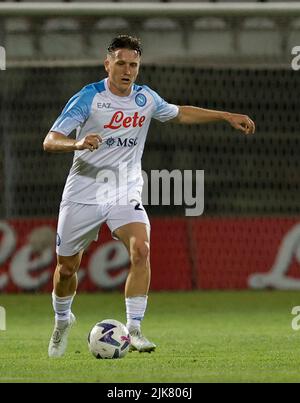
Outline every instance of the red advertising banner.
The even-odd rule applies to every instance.
[[[0,221],[0,292],[39,291],[52,291],[52,277],[56,262],[55,255],[56,220],[46,219]],[[182,220],[161,220],[152,220],[151,249],[152,271],[152,289],[159,290],[167,289],[172,290],[186,290],[191,289],[191,280],[189,252],[186,236],[186,223]],[[104,225],[100,232],[99,241],[92,243],[84,255],[78,275],[79,279],[79,290],[89,291],[118,289],[124,286],[129,266],[129,258],[126,250],[122,243],[112,239],[109,229]],[[162,248],[164,240],[166,245]]]
[[[247,288],[260,289],[270,288],[285,289],[300,289],[300,225],[296,219],[272,218],[249,218],[229,219],[203,219],[195,220],[191,223],[192,231],[194,263],[196,272],[196,288],[207,289],[243,289]]]
[[[296,219],[273,218],[233,219],[194,219],[156,218],[151,220],[152,227],[151,236],[151,261],[152,273],[151,290],[227,289],[264,288],[293,289],[300,289],[300,225]],[[22,219],[0,222],[0,292],[52,291],[52,277],[55,266],[55,254],[56,220],[50,219]],[[84,255],[79,272],[79,291],[89,291],[123,289],[129,268],[129,259],[125,247],[119,242],[112,239],[108,229],[105,225],[101,230],[99,241],[92,243]]]

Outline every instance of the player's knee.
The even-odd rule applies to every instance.
[[[135,239],[132,243],[131,248],[131,261],[134,266],[141,266],[145,265],[149,258],[150,250],[149,242],[142,240]]]
[[[66,262],[62,263],[59,263],[58,265],[58,269],[60,276],[61,279],[63,280],[67,280],[73,277],[73,275],[77,272],[78,268],[76,263],[72,262]]]

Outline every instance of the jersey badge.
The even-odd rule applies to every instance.
[[[135,101],[137,105],[141,107],[145,106],[145,105],[147,101],[147,99],[145,95],[143,94],[137,94],[135,97]]]

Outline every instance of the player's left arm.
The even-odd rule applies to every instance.
[[[246,115],[214,110],[204,109],[198,107],[190,106],[179,106],[179,111],[177,117],[168,121],[173,123],[188,124],[200,124],[212,122],[224,121],[229,123],[233,127],[238,130],[242,131],[246,134],[253,134],[255,131],[255,123]]]

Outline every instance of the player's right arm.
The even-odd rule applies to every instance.
[[[94,85],[92,84],[85,87],[70,99],[64,108],[61,114],[54,123],[46,137],[43,143],[44,151],[57,153],[66,152],[72,152],[87,149],[91,151],[98,149],[101,144],[102,140],[101,136],[97,133],[87,133],[85,137],[79,140],[77,139],[71,139],[68,137],[73,131],[79,127],[82,127],[89,117],[91,109],[91,105],[94,97],[97,92]]]
[[[70,139],[63,134],[58,132],[50,131],[47,135],[43,143],[43,147],[45,151],[50,152],[56,153],[67,152],[72,152],[80,150],[83,150],[87,149],[91,151],[98,149],[102,142],[102,139],[100,135],[91,133],[84,137],[83,139],[79,140]]]

